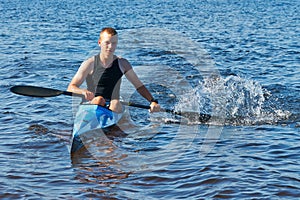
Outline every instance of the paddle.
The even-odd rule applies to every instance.
[[[36,97],[53,97],[61,95],[75,96],[84,98],[84,96],[80,94],[72,93],[73,92],[64,91],[48,88],[41,87],[35,86],[14,86],[10,88],[10,91],[16,94],[27,96]]]
[[[84,98],[84,96],[83,95],[70,92],[66,91],[63,91],[55,89],[41,87],[35,86],[14,86],[10,88],[10,91],[16,94],[27,96],[36,97],[53,97],[57,96],[62,95],[74,96]],[[192,118],[196,120],[198,120],[203,123],[208,121],[211,117],[209,114],[198,113],[194,112],[184,112],[176,111],[172,109],[165,109],[161,108],[161,111],[171,113],[177,115],[183,116],[188,118]],[[121,102],[123,105],[140,108],[145,109],[150,109],[150,106],[149,106],[138,104],[131,102]]]
[[[161,108],[160,111],[163,112],[171,113],[177,115],[178,115],[192,119],[200,121],[202,123],[204,123],[208,121],[211,117],[211,115],[202,113],[192,112],[186,112],[176,111],[172,109],[167,109]],[[149,106],[138,104],[131,102],[120,102],[124,105],[134,107],[146,109],[150,109],[150,106]]]

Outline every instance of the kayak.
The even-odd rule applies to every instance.
[[[90,104],[81,104],[79,107],[75,117],[73,130],[72,137],[72,143],[70,152],[73,153],[77,151],[82,148],[84,144],[83,140],[88,137],[86,135],[92,132],[101,132],[101,129],[103,129],[116,125],[122,117],[124,112],[120,113],[118,113],[114,112],[107,108],[102,106]]]

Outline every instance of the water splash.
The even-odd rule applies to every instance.
[[[176,110],[182,110],[197,111],[201,113],[211,114],[214,109],[214,116],[209,123],[212,124],[224,125],[217,123],[221,121],[217,118],[225,117],[224,123],[230,125],[246,125],[269,124],[275,124],[282,120],[286,119],[292,114],[288,111],[278,108],[278,102],[274,101],[270,102],[268,97],[273,96],[270,92],[262,87],[259,83],[253,80],[240,78],[242,77],[232,75],[225,78],[217,77],[204,79],[199,85],[188,92],[183,96],[180,97],[180,101],[176,106]],[[225,110],[225,116],[219,116],[218,114]],[[189,122],[193,124],[198,122],[192,121]]]

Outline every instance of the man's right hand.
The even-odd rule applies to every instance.
[[[95,96],[93,95],[95,94],[85,89],[82,89],[82,95],[84,95],[86,100],[90,101],[94,99]]]

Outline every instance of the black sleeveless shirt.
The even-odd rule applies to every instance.
[[[99,54],[95,56],[94,63],[94,68],[93,73],[88,75],[86,79],[88,91],[94,92],[95,96],[101,96],[107,100],[118,99],[119,99],[120,95],[120,89],[121,79],[123,75],[123,74],[119,66],[118,58],[113,61],[112,66],[108,68],[104,68],[101,63],[100,60],[100,56]]]

